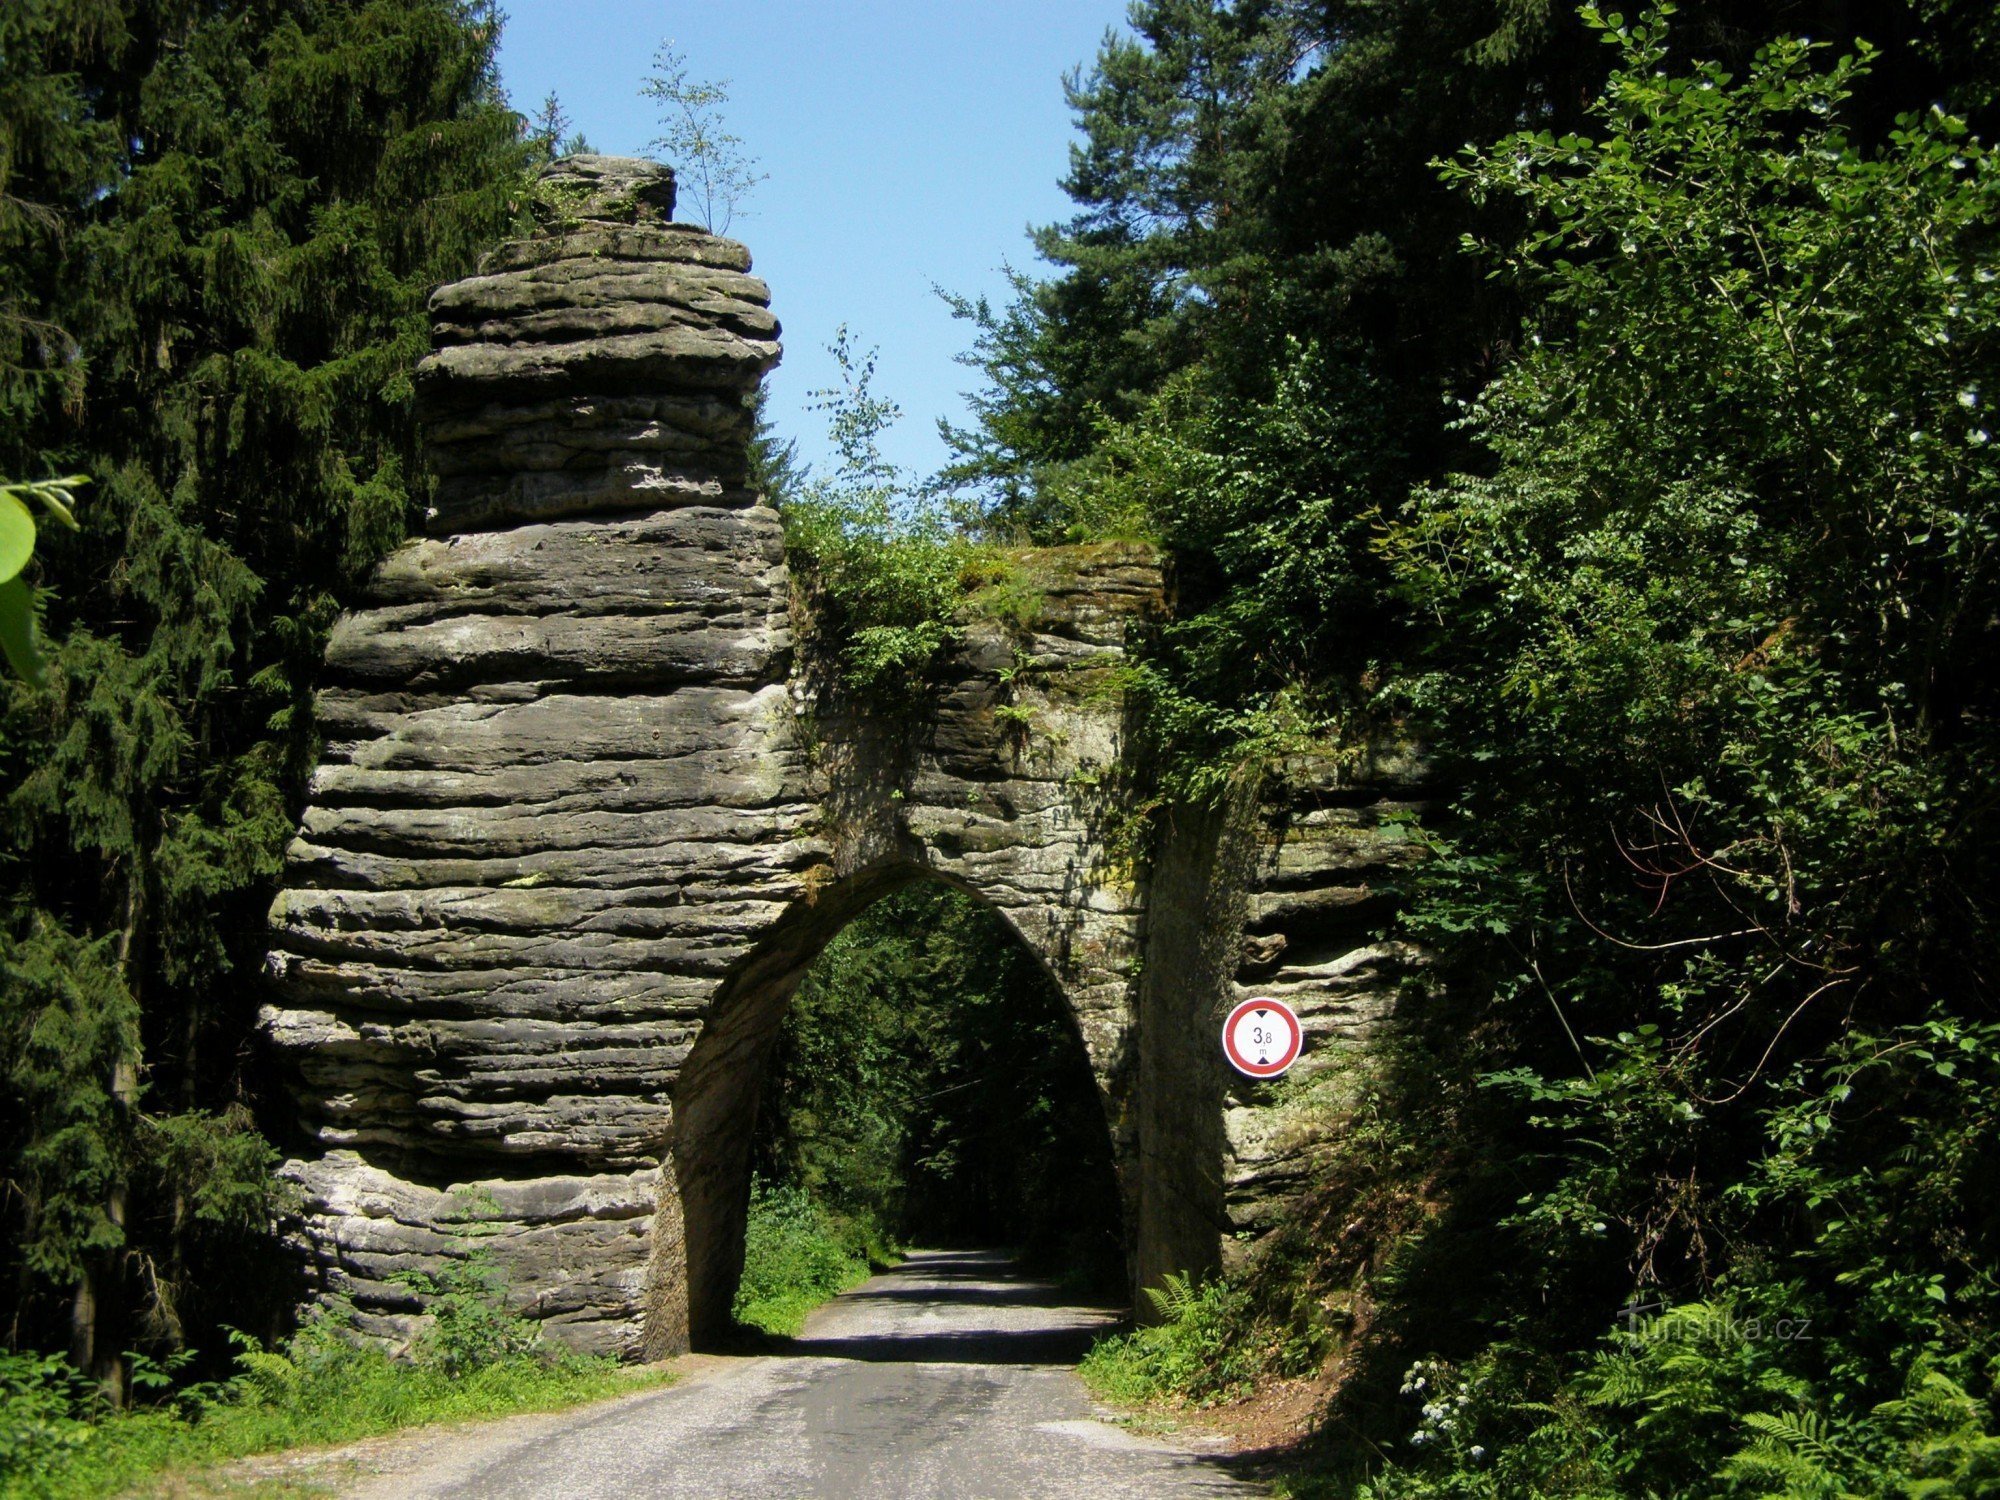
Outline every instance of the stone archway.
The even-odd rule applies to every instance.
[[[795,600],[777,517],[748,487],[749,395],[779,356],[777,324],[743,247],[671,220],[672,174],[651,163],[579,156],[544,174],[541,229],[432,299],[434,352],[419,368],[419,408],[439,483],[428,536],[398,549],[332,636],[320,709],[326,744],[275,905],[266,1031],[287,1065],[304,1142],[287,1171],[304,1192],[299,1238],[323,1294],[350,1298],[366,1331],[400,1337],[420,1310],[402,1276],[476,1251],[499,1264],[518,1303],[571,1345],[610,1352],[672,1352],[714,1320],[713,1298],[690,1305],[675,1144],[753,1061],[760,1009],[870,893],[917,874],[949,881],[995,907],[1043,962],[1068,1003],[1105,1100],[1138,1281],[1216,1264],[1226,1238],[1269,1222],[1312,1137],[1226,1073],[1209,1036],[1212,1016],[1252,984],[1288,993],[1322,1036],[1361,1035],[1389,1003],[1400,955],[1368,938],[1381,880],[1408,852],[1381,825],[1409,781],[1394,763],[1298,769],[1225,809],[1173,814],[1145,872],[1121,839],[1143,771],[1130,754],[1127,652],[1165,605],[1160,564],[1149,548],[1125,544],[1019,552],[1001,610],[970,599],[953,647],[919,702],[847,702],[794,639]]]
[[[937,879],[931,870],[913,863],[872,867],[815,893],[774,927],[763,945],[718,994],[696,1043],[684,1062],[674,1097],[674,1130],[668,1160],[662,1164],[661,1198],[655,1233],[655,1267],[646,1318],[647,1351],[713,1346],[731,1327],[731,1305],[742,1263],[752,1129],[772,1049],[798,983],[828,942],[874,902],[914,882]],[[1125,1080],[1093,1058],[1091,1067],[1108,1137],[1120,1103],[1112,1092]],[[1130,1162],[1112,1145],[1114,1168],[1126,1188],[1120,1223],[1129,1219],[1136,1184]],[[1075,1020],[1060,976],[1041,963],[1043,974]],[[998,918],[1031,954],[1036,950],[1005,916]],[[1076,1046],[1087,1055],[1080,1031],[1072,1027]]]

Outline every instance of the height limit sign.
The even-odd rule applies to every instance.
[[[1250,999],[1234,1007],[1224,1024],[1222,1039],[1226,1058],[1239,1072],[1254,1079],[1273,1079],[1288,1071],[1301,1051],[1303,1032],[1298,1016],[1287,1004],[1271,999]]]

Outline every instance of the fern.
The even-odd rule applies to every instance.
[[[1860,1500],[1840,1476],[1848,1461],[1834,1444],[1830,1425],[1822,1415],[1808,1411],[1773,1413],[1749,1412],[1742,1421],[1759,1436],[1724,1462],[1722,1477],[1779,1486],[1763,1493],[1789,1500]]]
[[[1162,1286],[1146,1288],[1146,1296],[1161,1319],[1169,1323],[1181,1323],[1198,1307],[1199,1295],[1188,1273],[1169,1273],[1164,1277]]]

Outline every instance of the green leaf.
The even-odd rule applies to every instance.
[[[81,529],[71,508],[74,501],[73,490],[91,482],[88,475],[72,475],[63,479],[36,486],[35,494],[48,512],[70,531],[77,532]]]
[[[17,577],[31,558],[36,538],[36,527],[32,515],[24,504],[13,494],[0,494],[0,581],[11,580]]]
[[[17,575],[0,582],[0,649],[17,675],[37,687],[46,681],[45,663],[37,645],[31,591]]]

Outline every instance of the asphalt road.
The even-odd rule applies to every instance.
[[[1214,1456],[1127,1432],[1096,1417],[1090,1397],[1070,1367],[1112,1315],[1066,1303],[1053,1287],[1021,1279],[996,1253],[925,1251],[817,1311],[802,1337],[772,1354],[715,1361],[681,1384],[535,1423],[530,1433],[510,1438],[502,1422],[417,1470],[362,1492],[392,1500],[629,1500],[802,1500],[806,1497],[881,1500],[1171,1500],[1262,1495],[1264,1488],[1231,1475]]]

